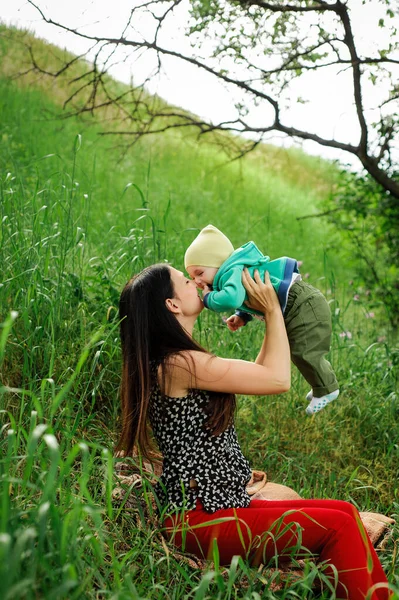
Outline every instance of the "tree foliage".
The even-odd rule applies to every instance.
[[[384,306],[388,320],[396,331],[399,325],[399,214],[395,198],[387,192],[367,173],[363,175],[341,171],[335,191],[326,204],[327,210],[323,213],[340,232],[344,242],[349,242],[350,256],[358,258],[360,280],[369,291],[369,306],[377,308]]]

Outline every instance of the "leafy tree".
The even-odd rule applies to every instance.
[[[66,102],[71,112],[91,112],[109,105],[115,105],[130,123],[128,129],[108,132],[129,135],[132,139],[178,127],[196,127],[201,134],[229,131],[245,135],[246,142],[239,140],[234,148],[235,156],[240,156],[254,148],[270,132],[278,132],[297,139],[312,140],[321,145],[339,149],[357,157],[370,176],[395,198],[395,204],[399,198],[399,182],[393,170],[399,132],[397,105],[399,90],[397,82],[399,40],[395,18],[399,16],[399,0],[294,0],[290,2],[255,0],[133,0],[125,28],[119,37],[109,37],[99,31],[96,35],[85,33],[86,29],[57,23],[31,0],[29,0],[47,22],[88,40],[91,59],[86,74],[80,78],[81,86]],[[128,91],[116,91],[105,76],[110,64],[115,61],[121,48],[125,51],[123,60],[144,52],[154,54],[158,63],[153,76],[160,71],[165,57],[173,57],[207,72],[232,90],[236,111],[235,119],[213,123],[149,97],[143,89],[148,80]],[[289,110],[292,103],[302,101],[295,92],[296,83],[312,74],[337,76],[343,69],[350,73],[355,113],[359,129],[358,138],[351,143],[321,136],[317,132],[303,130],[301,123],[291,124]],[[372,56],[366,55],[355,34],[362,26],[360,8],[367,13],[367,18],[372,20],[376,50]],[[171,33],[180,10],[185,10],[187,33],[192,48],[185,52],[175,48]],[[381,93],[377,107],[369,107],[367,89],[371,84]],[[252,107],[263,108],[262,117],[254,124],[251,114]],[[64,74],[75,63],[74,58],[52,75]],[[228,144],[231,152],[232,136],[218,136],[218,140]],[[143,17],[153,26],[144,32],[140,27]],[[40,66],[32,55],[34,69],[41,70]]]
[[[326,202],[326,210],[323,214],[339,231],[344,242],[349,242],[349,254],[360,260],[358,276],[368,290],[367,304],[369,308],[385,307],[385,314],[394,330],[399,328],[399,215],[396,199],[390,194],[384,191],[369,174],[359,174],[342,171],[339,176],[335,192]]]

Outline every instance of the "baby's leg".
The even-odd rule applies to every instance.
[[[310,414],[317,412],[339,395],[338,384],[333,368],[325,356],[330,350],[332,328],[331,323],[331,314],[329,306],[325,298],[318,289],[302,282],[302,288],[286,318],[287,333],[289,338],[292,360],[306,380],[312,386],[312,397],[307,397],[311,401],[307,409]]]
[[[306,414],[312,415],[320,411],[328,404],[337,398],[339,394],[339,389],[335,390],[335,391],[320,397],[314,397],[312,391],[309,392],[306,397],[309,403],[306,409]]]

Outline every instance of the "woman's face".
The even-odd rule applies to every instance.
[[[184,316],[197,316],[203,310],[204,306],[196,285],[195,281],[188,278],[180,271],[170,266],[171,278],[175,294],[175,298]]]

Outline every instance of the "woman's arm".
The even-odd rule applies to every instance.
[[[264,314],[268,333],[264,338],[261,349],[255,362],[240,360],[219,358],[202,352],[191,351],[175,356],[169,364],[170,382],[175,395],[184,395],[189,388],[194,388],[219,392],[255,395],[277,394],[287,391],[290,387],[290,352],[283,318],[277,296],[270,282],[269,276],[265,272],[265,283],[260,280],[259,274],[255,271],[255,279],[251,278],[247,271],[243,272],[243,283],[247,291],[249,300],[248,304],[253,308],[260,311]]]
[[[243,281],[246,288],[248,296],[251,302],[251,308],[263,312],[265,318],[266,328],[262,346],[255,362],[264,365],[266,360],[270,367],[286,369],[286,375],[290,381],[290,369],[291,365],[290,356],[290,350],[283,316],[277,294],[271,284],[269,273],[265,271],[265,283],[261,282],[258,272],[255,272],[253,281],[246,269],[243,274]],[[286,360],[288,351],[288,361]],[[275,292],[271,292],[270,288]],[[276,315],[276,311],[280,314]]]

